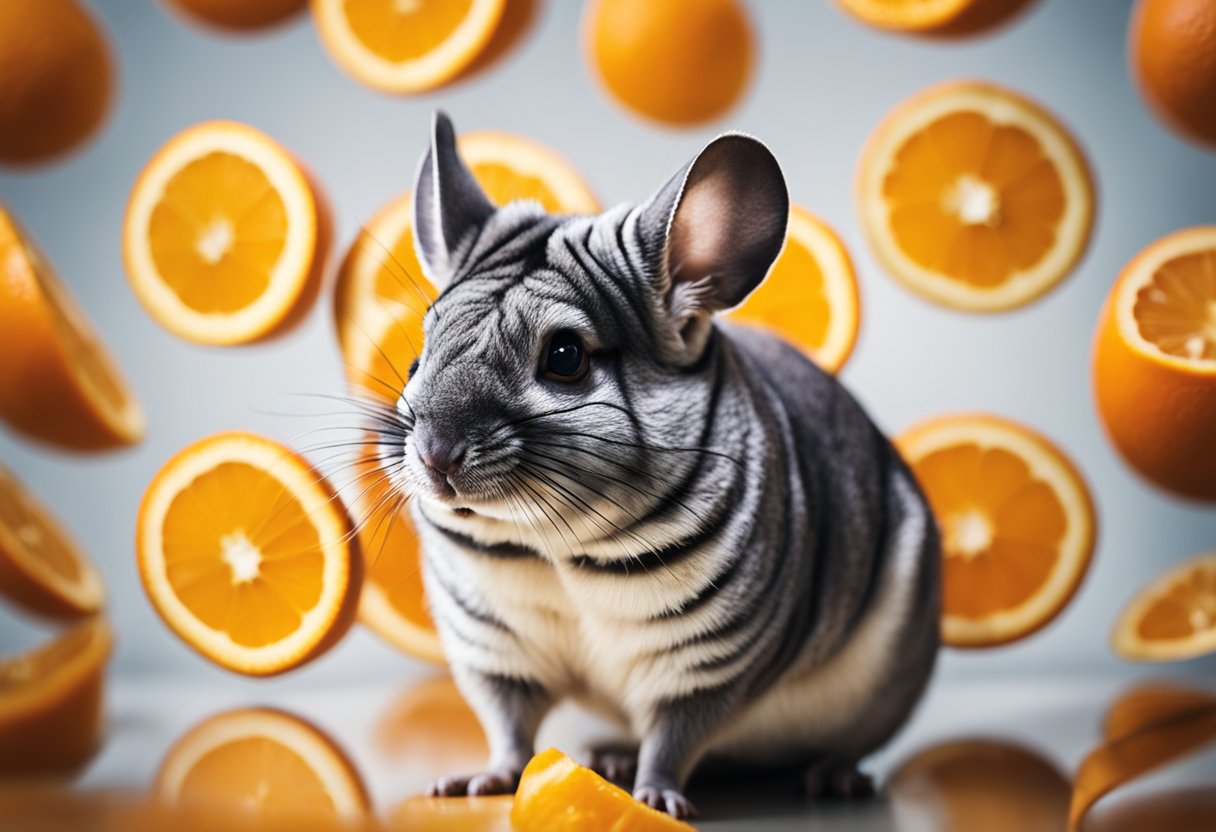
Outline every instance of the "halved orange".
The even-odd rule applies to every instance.
[[[251,433],[231,432],[211,436],[186,447],[164,465],[146,491],[138,515],[136,547],[141,581],[158,613],[178,636],[202,655],[231,671],[260,676],[285,672],[324,653],[346,633],[355,618],[362,581],[362,562],[352,524],[332,487],[303,458],[274,441]]]
[[[455,798],[416,796],[407,799],[392,812],[385,826],[387,831],[400,830],[404,832],[519,832],[511,823],[513,800],[511,795]]]
[[[1216,501],[1216,454],[1212,453],[1213,427],[1216,423],[1216,224],[1174,232],[1146,247],[1124,269],[1107,300],[1097,328],[1093,360],[1093,377],[1097,406],[1109,438],[1126,461],[1150,481],[1180,496]]]
[[[129,284],[150,314],[169,331],[187,340],[216,345],[249,343],[286,332],[303,319],[319,295],[332,233],[329,209],[319,187],[284,148],[261,131],[235,122],[213,121],[192,126],[167,142],[145,166],[130,195],[124,225],[123,250]]]
[[[0,363],[0,417],[22,434],[72,450],[100,450],[136,443],[145,435],[144,413],[81,309],[10,214],[0,204],[0,333],[4,333],[4,356]]]
[[[308,828],[320,828],[325,821],[330,828],[367,819],[370,803],[362,779],[350,759],[332,739],[315,726],[298,717],[279,710],[254,708],[223,712],[194,727],[171,748],[162,763],[153,789],[159,800],[168,805],[224,813],[285,829],[288,823],[306,824]]]
[[[910,33],[944,37],[968,36],[988,31],[1003,24],[1029,5],[1032,0],[835,0],[839,6],[866,24],[880,28]]]
[[[321,43],[338,66],[363,84],[386,93],[416,93],[436,88],[459,76],[489,44],[503,15],[505,0],[329,0],[311,0],[314,19]]]
[[[729,317],[734,320],[771,329],[809,354],[826,371],[837,374],[852,353],[860,325],[860,301],[857,282],[852,262],[842,242],[830,226],[801,206],[792,205],[784,248],[763,283]]]
[[[4,466],[0,464],[0,593],[32,612],[54,618],[74,618],[94,614],[100,610],[104,602],[105,592],[100,574],[45,507],[30,494]]]
[[[0,775],[26,775],[72,771],[88,760],[98,747],[103,729],[104,670],[112,649],[112,640],[109,628],[103,618],[95,617],[82,622],[45,645],[24,655],[0,660]]]
[[[1176,661],[1194,658],[1216,652],[1216,553],[1196,558],[1170,569],[1136,594],[1119,617],[1112,634],[1112,644],[1117,653],[1128,659],[1143,661]]]
[[[1088,164],[1075,140],[1053,115],[1018,93],[985,82],[959,81],[934,86],[916,94],[895,108],[873,132],[862,154],[858,177],[858,203],[862,224],[877,258],[896,279],[927,299],[946,306],[974,312],[996,312],[1021,306],[1049,291],[1069,274],[1087,247],[1094,214],[1094,192]]]
[[[944,554],[942,632],[945,643],[957,647],[989,647],[1021,639],[1047,625],[1065,608],[1087,572],[1095,542],[1096,518],[1087,483],[1067,456],[1043,436],[1015,422],[985,414],[961,414],[938,417],[907,430],[895,442],[926,493],[942,532]]]

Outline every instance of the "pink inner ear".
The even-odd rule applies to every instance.
[[[734,195],[726,177],[705,177],[688,184],[676,211],[669,237],[668,262],[670,276],[673,283],[697,281],[714,272],[719,266],[732,238],[729,207],[733,204]]]

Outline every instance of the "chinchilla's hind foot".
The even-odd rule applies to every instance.
[[[588,749],[590,757],[589,767],[599,775],[619,785],[628,787],[634,782],[637,769],[638,750],[636,746],[608,743],[594,745]]]
[[[872,777],[860,770],[855,762],[838,759],[829,759],[814,763],[806,769],[803,783],[806,795],[813,799],[831,799],[848,800],[867,799],[874,795],[875,789]]]

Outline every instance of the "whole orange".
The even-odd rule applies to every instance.
[[[0,5],[0,162],[22,164],[44,161],[76,146],[96,130],[109,110],[114,83],[114,65],[107,38],[93,17],[75,0],[4,0]]]
[[[176,8],[192,19],[214,27],[232,30],[245,30],[267,27],[280,23],[302,11],[307,4],[307,0],[164,0],[167,4]]]
[[[722,115],[734,105],[747,86],[753,66],[754,40],[751,24],[739,0],[591,0],[584,11],[585,47],[590,64],[612,96],[629,109],[645,117],[665,123],[684,126],[704,122]]]
[[[1140,0],[1132,16],[1129,34],[1129,61],[1142,93],[1155,113],[1169,126],[1183,135],[1216,146],[1216,3],[1211,0]]]

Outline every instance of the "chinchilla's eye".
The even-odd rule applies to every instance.
[[[578,335],[568,329],[557,332],[551,339],[546,351],[543,367],[544,376],[552,381],[573,382],[580,380],[585,374],[589,363],[587,351]]]

